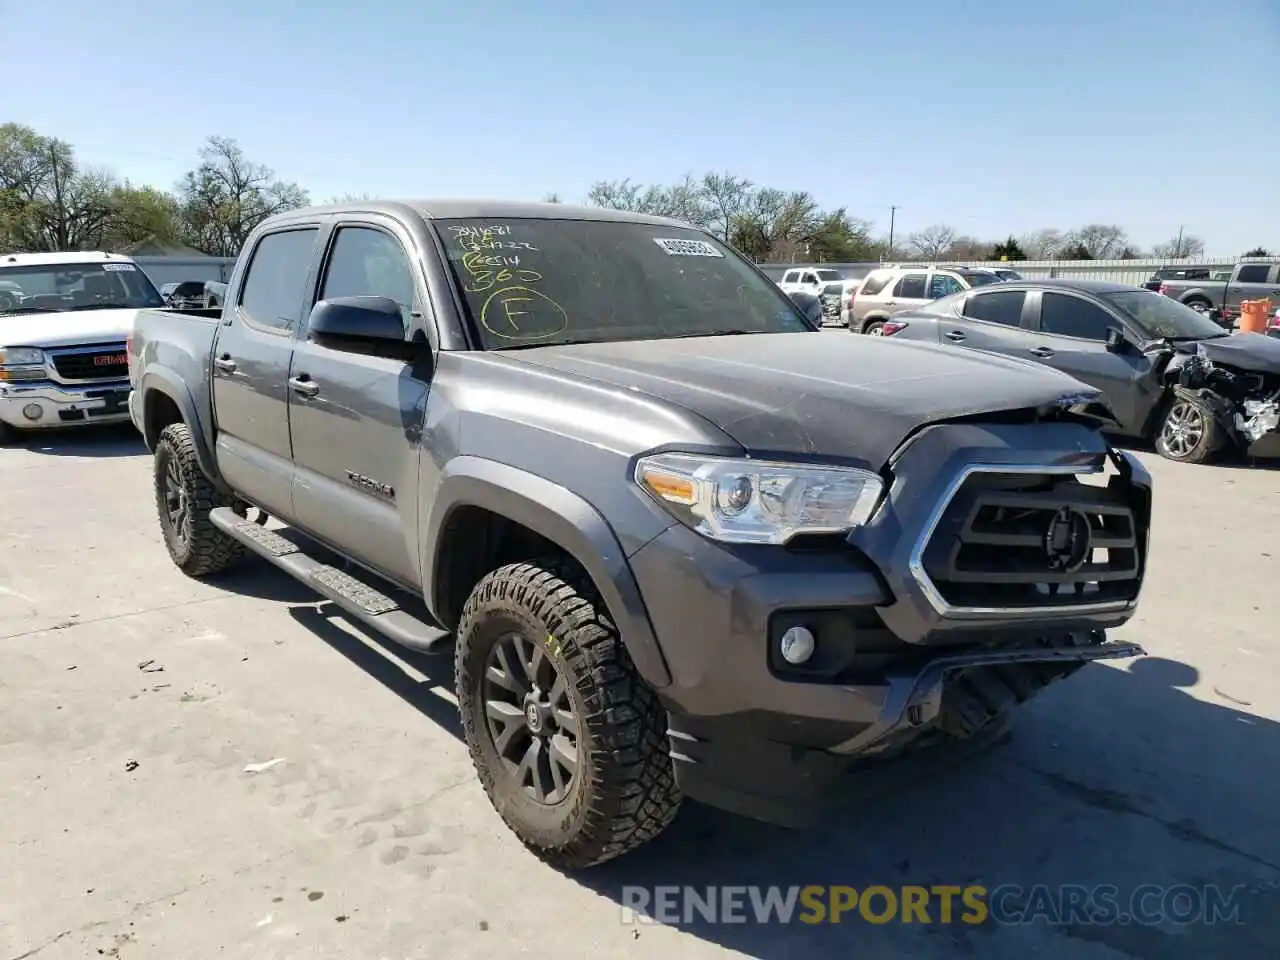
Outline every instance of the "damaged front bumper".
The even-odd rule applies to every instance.
[[[1248,457],[1265,459],[1280,458],[1280,399],[1233,401],[1209,387],[1190,387],[1179,384],[1173,388],[1178,396],[1196,401],[1210,412],[1219,426],[1234,445]]]

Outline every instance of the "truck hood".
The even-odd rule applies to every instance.
[[[1197,349],[1214,364],[1234,367],[1244,371],[1268,374],[1280,374],[1280,340],[1263,334],[1251,333],[1238,333],[1228,336],[1197,341],[1178,345],[1182,352],[1192,352]]]
[[[782,333],[556,346],[520,350],[509,357],[571,375],[594,379],[673,403],[699,414],[757,455],[821,455],[848,458],[878,469],[909,434],[928,424],[948,419],[1060,404],[1105,404],[1102,392],[1058,371],[1029,361],[915,341],[832,333]]]
[[[0,316],[0,346],[53,347],[121,341],[132,332],[137,309],[128,308],[22,314]]]

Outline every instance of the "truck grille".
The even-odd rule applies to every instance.
[[[1141,545],[1147,531],[1139,529],[1135,513],[1115,483],[1105,487],[1082,483],[1074,477],[1040,475],[974,474],[965,480],[945,510],[922,555],[924,569],[940,597],[952,607],[1019,609],[1123,604],[1137,598],[1141,582]]]
[[[84,348],[72,348],[65,351],[49,351],[57,378],[66,381],[96,381],[128,378],[128,370],[126,349],[123,343]]]

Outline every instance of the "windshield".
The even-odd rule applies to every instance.
[[[60,312],[109,308],[142,308],[164,306],[163,299],[145,274],[135,264],[123,262],[90,262],[9,266],[0,270],[0,313],[29,312]]]
[[[695,229],[626,222],[523,218],[506,220],[436,219],[455,279],[471,321],[485,350],[496,350],[577,342],[625,341],[724,334],[816,331],[790,299],[737,253]]]
[[[1002,278],[997,274],[993,272],[979,271],[981,272],[970,272],[961,274],[971,287],[977,287],[996,283],[1003,282]]]
[[[1160,293],[1139,289],[1100,295],[1104,299],[1123,311],[1133,320],[1143,333],[1153,338],[1203,339],[1228,335],[1220,326],[1200,313]]]

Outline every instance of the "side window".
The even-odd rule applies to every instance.
[[[1098,341],[1105,341],[1108,329],[1119,326],[1118,322],[1102,309],[1084,300],[1072,296],[1047,292],[1042,295],[1040,324],[1041,332]]]
[[[938,299],[960,291],[966,289],[959,280],[949,274],[935,273],[930,277],[929,294],[929,299]]]
[[[406,325],[413,307],[415,289],[409,260],[399,242],[383,231],[365,227],[341,227],[338,232],[329,259],[321,292],[321,299],[367,296],[382,296],[395,300],[400,306]]]
[[[993,291],[974,295],[969,297],[964,306],[963,315],[973,319],[1015,327],[1020,325],[1026,292],[1020,291]]]
[[[290,330],[300,319],[303,308],[306,278],[310,268],[318,229],[313,227],[266,234],[259,241],[253,253],[240,294],[239,308],[253,324],[276,330]]]
[[[802,275],[801,282],[808,285],[817,284],[817,278],[815,274],[811,272],[807,272]]]
[[[858,295],[863,296],[873,296],[879,294],[884,288],[892,277],[892,274],[886,273],[873,273],[866,278],[858,291]]]
[[[798,282],[799,276],[799,271],[789,270],[784,275],[782,281],[784,283],[791,283]]]
[[[1240,267],[1237,275],[1236,282],[1241,283],[1264,283],[1268,281],[1269,265],[1265,264],[1247,264]]]
[[[926,299],[926,274],[906,274],[899,280],[894,290],[894,296],[906,299]]]

